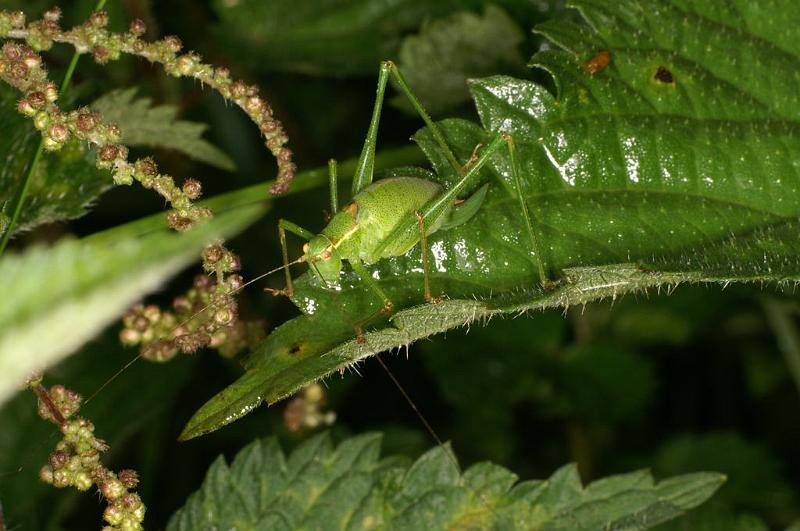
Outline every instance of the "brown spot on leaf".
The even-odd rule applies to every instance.
[[[585,72],[593,76],[598,74],[608,67],[611,61],[611,53],[607,50],[602,50],[593,57],[583,63],[582,67]]]
[[[289,350],[289,354],[293,355],[297,354],[302,350],[300,345],[298,344],[294,344]]]

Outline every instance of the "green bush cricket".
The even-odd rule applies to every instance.
[[[274,294],[293,295],[293,285],[288,266],[305,261],[315,276],[329,286],[336,285],[343,267],[342,262],[346,261],[382,303],[382,308],[375,314],[355,324],[357,339],[362,340],[363,326],[375,317],[391,313],[394,304],[364,267],[381,259],[403,255],[420,242],[424,277],[424,298],[434,304],[442,299],[431,295],[429,282],[427,237],[438,230],[450,228],[464,223],[477,212],[484,198],[488,184],[482,187],[465,201],[458,200],[458,194],[471,184],[489,159],[503,144],[507,146],[511,164],[511,173],[532,248],[538,262],[540,278],[546,278],[529,212],[521,192],[520,180],[513,138],[506,134],[498,134],[484,147],[478,145],[469,160],[463,165],[458,162],[440,130],[415,96],[394,63],[385,60],[380,66],[377,93],[372,117],[353,180],[351,202],[338,209],[336,161],[329,162],[330,194],[332,218],[320,234],[316,234],[284,219],[279,220],[278,227],[287,287],[282,290],[271,290]],[[449,189],[436,182],[418,177],[398,176],[373,181],[373,171],[379,121],[386,88],[391,75],[423,120],[459,178]],[[286,231],[306,239],[301,258],[290,263],[286,243]]]

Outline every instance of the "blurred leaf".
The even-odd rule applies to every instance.
[[[135,98],[139,88],[134,88],[115,90],[104,95],[91,104],[92,108],[102,114],[104,121],[118,124],[123,132],[122,142],[130,147],[143,146],[154,148],[174,149],[194,159],[227,171],[235,171],[235,165],[232,159],[218,148],[202,138],[202,134],[209,128],[206,124],[175,119],[179,109],[173,105],[152,106],[152,99],[144,97]]]
[[[73,138],[58,152],[43,154],[33,174],[17,225],[13,229],[15,233],[30,229],[40,224],[79,217],[85,214],[90,203],[113,185],[110,173],[95,168],[94,152],[83,143]],[[4,83],[0,83],[0,142],[0,207],[4,215],[10,218],[17,197],[41,138],[29,120],[16,111],[16,102],[21,97],[18,91]]]
[[[21,254],[6,254],[0,262],[0,276],[5,282],[4,303],[0,308],[0,404],[21,387],[28,376],[51,365],[71,353],[114,320],[137,299],[154,289],[175,273],[196,259],[203,246],[214,238],[237,233],[263,213],[263,206],[257,205],[218,216],[209,222],[187,233],[177,234],[164,229],[138,239],[121,239],[107,246],[65,239],[51,247],[31,247]]]
[[[459,9],[474,8],[482,4],[481,0],[308,0],[301,2],[289,0],[275,0],[268,2],[257,0],[240,0],[236,2],[214,0],[214,7],[221,21],[218,31],[221,43],[226,43],[234,53],[248,58],[253,66],[266,70],[277,70],[322,75],[372,74],[377,71],[379,61],[394,58],[404,33],[415,30],[425,18],[448,14]]]
[[[559,378],[563,387],[560,391],[567,403],[570,414],[575,415],[594,421],[614,423],[624,421],[641,414],[650,405],[655,389],[656,383],[652,368],[642,357],[628,351],[616,344],[600,342],[578,345],[571,349],[564,358]]]
[[[800,392],[800,335],[797,324],[796,316],[800,313],[799,306],[795,303],[783,301],[776,298],[765,297],[762,301],[768,323],[776,337],[779,348],[783,355],[789,374],[792,378],[796,387]]]
[[[724,510],[720,510],[711,503],[703,506],[690,513],[658,527],[658,531],[769,531],[769,527],[758,517],[748,514],[734,514]]]
[[[499,466],[486,462],[474,465],[461,474],[449,447],[435,447],[411,465],[399,458],[379,458],[381,435],[369,434],[347,439],[334,450],[327,435],[323,434],[306,441],[287,458],[273,439],[254,442],[239,453],[229,467],[221,456],[210,468],[203,485],[172,518],[167,529],[173,531],[219,528],[256,529],[462,529],[590,530],[616,528],[646,529],[673,518],[707,500],[725,479],[714,472],[674,477],[656,484],[646,471],[613,476],[582,487],[574,466],[563,467],[548,480],[517,483],[516,475]]]
[[[774,17],[775,7],[770,0],[749,3],[748,21],[696,4],[689,13],[677,0],[627,0],[611,4],[587,1],[578,3],[591,26],[551,22],[540,29],[566,50],[539,52],[533,62],[552,73],[560,92],[556,98],[535,83],[501,76],[474,81],[470,86],[484,128],[514,134],[523,189],[538,235],[543,257],[556,282],[542,287],[505,153],[500,153],[488,163],[483,176],[493,184],[479,213],[465,225],[430,236],[432,292],[446,294],[450,299],[438,305],[423,304],[420,251],[417,247],[403,257],[380,261],[369,271],[399,311],[358,342],[354,340],[354,322],[376,313],[382,303],[356,275],[343,275],[340,290],[330,290],[306,274],[295,283],[294,303],[306,314],[276,329],[252,356],[241,379],[204,406],[189,423],[183,436],[196,436],[240,417],[263,400],[272,402],[317,379],[381,351],[501,313],[573,305],[689,282],[733,282],[800,280],[800,181],[795,170],[800,152],[800,106],[796,106],[798,55],[775,53],[776,47],[795,50],[800,39],[800,26],[787,17]],[[476,145],[489,142],[489,132],[468,121],[450,120],[443,123],[444,133],[460,160],[467,160]],[[417,137],[443,183],[455,178],[428,133]],[[599,50],[610,50],[610,65],[591,75],[583,62],[593,60]],[[751,52],[733,61],[729,50],[744,47]],[[672,27],[686,28],[679,40]]]
[[[410,86],[427,110],[433,114],[439,114],[469,100],[468,79],[500,73],[515,74],[523,71],[524,61],[518,48],[525,38],[521,29],[507,13],[496,6],[488,4],[482,16],[469,12],[458,12],[446,17],[423,24],[418,34],[406,37],[401,44],[398,56],[398,65]],[[411,112],[415,112],[404,95],[399,94],[392,99],[392,103]]]
[[[692,531],[696,530],[711,531],[769,531],[769,527],[757,516],[750,514],[735,514],[713,510],[705,506],[674,521],[659,527],[659,531]]]
[[[744,440],[739,434],[722,432],[696,435],[685,435],[676,437],[664,444],[655,457],[653,468],[658,474],[670,475],[692,470],[699,466],[719,471],[725,474],[729,479],[716,498],[715,502],[739,509],[747,509],[770,513],[773,517],[782,513],[789,513],[796,507],[797,497],[790,486],[780,477],[778,461],[764,447]]]
[[[448,332],[446,341],[420,342],[414,345],[413,353],[418,355],[445,401],[453,407],[449,417],[448,435],[459,442],[460,453],[467,458],[486,458],[505,463],[512,462],[515,451],[527,454],[528,448],[515,448],[515,439],[512,434],[515,426],[514,414],[520,406],[529,407],[533,403],[547,407],[560,395],[556,388],[555,376],[558,370],[556,356],[568,333],[565,320],[559,311],[550,311],[513,319],[498,319],[488,327],[469,330],[455,330]]]

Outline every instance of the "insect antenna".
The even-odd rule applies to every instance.
[[[389,377],[425,428],[429,434],[439,447],[444,445],[441,439],[411,398],[402,385],[397,379],[385,363],[380,356],[380,354],[376,354],[375,357],[383,369]]]

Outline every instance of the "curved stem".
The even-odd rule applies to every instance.
[[[27,195],[31,180],[41,158],[43,151],[43,138],[41,138],[26,175],[21,185],[14,202],[14,209],[12,215],[0,242],[0,256],[3,253],[8,243],[21,214],[22,208]],[[62,98],[63,98],[67,91],[81,54],[75,51],[68,66],[61,84],[59,92]],[[98,0],[94,10],[97,11],[103,8],[107,0]]]

